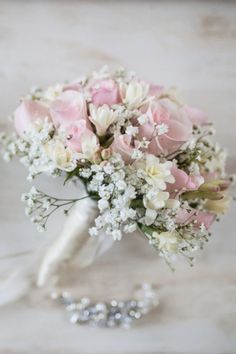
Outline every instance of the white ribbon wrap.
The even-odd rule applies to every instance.
[[[8,274],[0,278],[0,307],[16,301],[29,292],[36,272],[36,282],[39,287],[51,287],[59,277],[60,271],[63,265],[70,260],[75,259],[72,257],[76,256],[76,265],[81,268],[92,264],[96,259],[110,248],[114,242],[113,238],[102,232],[96,237],[91,237],[88,232],[89,228],[93,225],[98,212],[96,202],[89,198],[78,201],[72,209],[67,217],[61,233],[50,246],[46,248],[46,252],[42,260],[38,271],[38,260],[42,251],[45,252],[44,246],[25,255],[22,255],[21,264],[16,267],[13,261],[11,263],[13,270],[8,272]]]
[[[60,270],[63,264],[72,259],[76,253],[78,256],[78,267],[85,267],[89,265],[99,256],[109,249],[113,243],[113,239],[109,236],[102,233],[95,237],[89,236],[88,231],[93,224],[98,212],[96,202],[89,198],[78,201],[72,209],[66,220],[61,233],[48,250],[42,261],[39,271],[37,280],[37,284],[40,288],[53,283],[58,279]]]

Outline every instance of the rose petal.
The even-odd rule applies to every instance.
[[[20,136],[22,136],[29,131],[32,127],[35,121],[39,119],[44,119],[47,117],[50,121],[50,115],[48,109],[40,103],[36,101],[24,100],[16,110],[14,114],[14,118],[15,128],[17,132]]]

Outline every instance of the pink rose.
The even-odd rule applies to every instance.
[[[63,90],[63,91],[67,91],[70,90],[75,91],[82,92],[83,89],[81,83],[80,83],[76,81],[75,81],[64,85]]]
[[[149,95],[152,96],[156,96],[158,99],[165,91],[165,90],[164,86],[154,84],[150,84],[149,89]]]
[[[185,105],[183,108],[184,110],[187,114],[189,118],[192,122],[193,124],[200,125],[206,124],[208,121],[208,119],[205,113],[204,113],[200,110],[194,107],[189,106]]]
[[[140,126],[140,137],[146,137],[150,141],[149,148],[149,152],[157,156],[161,154],[167,155],[172,153],[176,151],[184,143],[190,139],[192,132],[192,123],[185,112],[177,105],[168,99],[162,99],[158,101],[151,102],[148,109],[146,113],[148,117],[148,122]]]
[[[178,212],[176,219],[177,224],[188,224],[191,222],[195,221],[197,222],[193,225],[198,229],[202,225],[200,224],[204,224],[205,228],[208,230],[214,221],[216,216],[214,214],[197,210],[195,209],[185,209],[181,208]]]
[[[68,130],[69,136],[68,134],[67,146],[71,151],[79,153],[78,154],[78,159],[83,158],[83,159],[87,159],[91,161],[95,161],[96,157],[96,155],[100,147],[99,142],[96,135],[89,129],[87,128],[86,123],[84,120],[80,120],[72,124]]]
[[[188,175],[187,173],[180,169],[176,167],[172,167],[171,172],[175,179],[175,182],[172,184],[168,184],[167,187],[167,191],[171,194],[171,198],[175,198],[179,196],[182,192],[193,190],[197,190],[202,183],[204,183],[204,179],[201,175],[195,176]]]
[[[100,106],[106,104],[110,106],[119,102],[119,94],[117,85],[113,80],[109,79],[106,80],[96,81],[89,91],[91,91],[92,101],[96,106]]]
[[[150,103],[146,112],[146,114],[148,118],[148,122],[142,125],[141,125],[139,130],[141,137],[145,137],[150,141],[152,140],[155,134],[155,125],[159,125],[163,123],[167,126],[169,125],[169,114],[166,108],[165,108],[156,101]]]
[[[87,128],[86,121],[82,119],[81,119],[72,124],[68,127],[67,132],[68,136],[67,141],[67,145],[70,150],[77,152],[81,152],[82,150],[81,144],[82,142],[82,138],[83,134],[88,133],[88,132],[94,134]]]
[[[40,103],[36,101],[24,100],[16,110],[14,114],[14,118],[15,128],[17,132],[20,136],[22,136],[30,130],[36,120],[40,119],[44,119],[47,117],[50,121],[50,115],[48,110],[45,106]]]
[[[55,126],[57,127],[61,125],[61,126],[68,127],[73,123],[77,121],[82,119],[88,122],[87,117],[87,105],[85,100],[81,93],[73,90],[67,90],[62,93],[52,104],[50,108],[50,112]]]
[[[133,148],[131,145],[132,137],[126,134],[122,134],[118,133],[116,134],[115,134],[113,143],[112,143],[111,147],[113,151],[120,154],[125,162],[128,163],[130,162],[132,153],[133,152]]]

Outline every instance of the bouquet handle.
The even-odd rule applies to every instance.
[[[89,227],[91,227],[98,213],[96,202],[89,198],[77,202],[74,206],[67,218],[60,234],[50,247],[43,258],[38,272],[37,283],[37,287],[45,287],[46,285],[50,285],[57,282],[61,268],[76,255],[78,258],[78,264],[81,268],[86,267],[93,263],[98,257],[111,247],[114,242],[112,238],[102,233],[95,237],[89,236],[88,231]]]

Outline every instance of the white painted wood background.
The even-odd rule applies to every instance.
[[[7,117],[17,104],[19,97],[35,84],[44,86],[83,74],[107,64],[113,67],[122,65],[139,73],[141,77],[156,82],[180,87],[187,101],[204,109],[214,122],[218,132],[217,138],[229,151],[228,169],[232,172],[236,165],[235,135],[236,131],[236,2],[218,1],[48,1],[6,1],[0,1],[0,130],[10,127]],[[110,354],[162,354],[236,354],[236,295],[235,254],[236,250],[235,219],[235,204],[228,215],[222,218],[222,222],[214,227],[212,241],[198,257],[196,265],[193,270],[180,260],[176,273],[172,274],[151,248],[141,239],[130,237],[119,243],[92,267],[85,271],[78,272],[75,265],[70,268],[73,272],[64,276],[63,286],[76,288],[82,294],[93,294],[97,299],[116,295],[123,296],[132,294],[132,285],[145,280],[157,284],[161,304],[154,314],[129,331],[119,329],[107,330],[84,327],[72,327],[67,321],[64,313],[33,288],[29,295],[16,304],[0,309],[0,354],[87,354],[91,353]],[[30,187],[25,180],[26,172],[18,162],[7,165],[0,161],[0,257],[16,252],[34,249],[55,237],[63,222],[61,215],[54,218],[46,234],[38,234],[24,214],[23,206],[19,195]],[[0,260],[0,277],[30,260]],[[59,193],[62,183],[43,178],[38,182],[53,193]]]

